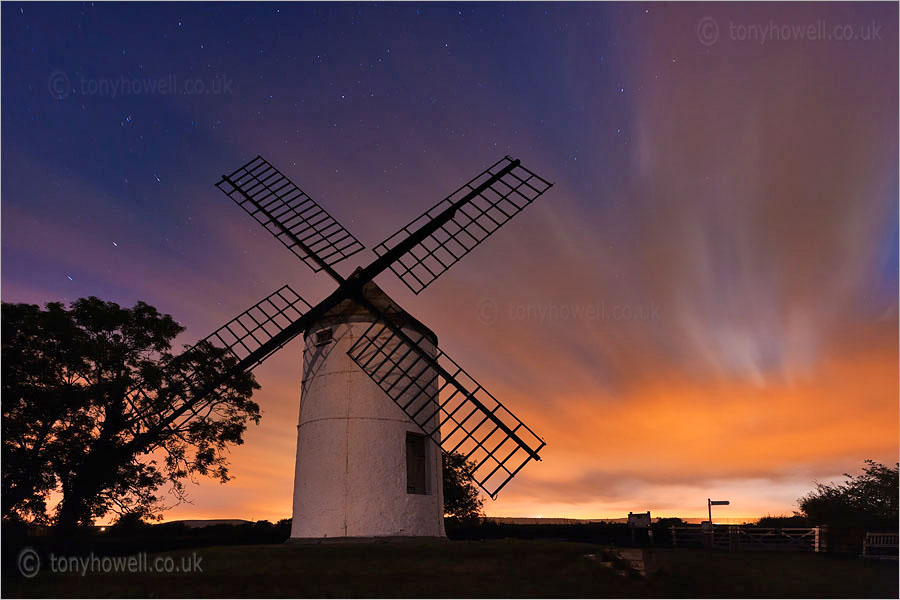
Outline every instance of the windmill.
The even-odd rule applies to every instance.
[[[185,386],[191,398],[177,412],[185,416],[236,372],[252,369],[301,333],[305,341],[291,539],[335,537],[443,536],[440,451],[461,453],[468,461],[473,479],[492,499],[531,459],[537,460],[545,442],[439,348],[437,336],[388,297],[372,280],[389,268],[416,295],[553,185],[507,155],[374,248],[376,260],[345,278],[334,267],[365,247],[332,216],[260,155],[219,180],[216,186],[315,272],[323,271],[334,279],[338,287],[316,306],[311,306],[286,284],[197,344],[223,349],[234,358],[231,370],[208,384]]]

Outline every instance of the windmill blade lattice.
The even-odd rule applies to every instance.
[[[324,264],[331,266],[364,249],[361,243],[316,202],[261,156],[258,156],[218,182],[216,186],[264,227],[316,273],[322,270]]]
[[[312,307],[289,286],[285,285],[251,307],[202,340],[216,347],[224,348],[240,362],[244,361],[252,354],[299,318]],[[250,364],[245,366],[245,370],[253,369],[270,355],[284,345],[283,344],[256,358]]]
[[[507,156],[490,167],[373,249],[379,256],[383,256],[421,227],[427,224],[456,204],[460,204],[453,217],[401,257],[389,268],[417,295],[448,269],[551,187],[550,183]],[[499,174],[501,176],[482,190],[478,188]],[[474,192],[474,196],[463,203],[462,199]]]
[[[171,403],[179,400],[202,402],[202,397],[193,398],[193,392],[203,385],[203,376],[189,369],[185,370],[185,364],[191,363],[220,365],[221,370],[239,367],[241,371],[252,370],[273,353],[288,343],[289,339],[259,355],[258,350],[302,316],[311,306],[289,286],[285,285],[240,314],[172,360],[168,367],[164,367],[161,375],[169,387],[168,399],[159,401]],[[145,428],[157,424],[148,422],[148,417],[139,410],[138,405],[151,406],[157,401],[149,398],[142,388],[138,387],[126,393],[126,400]],[[213,387],[218,387],[228,379],[223,379]]]
[[[413,334],[413,339],[381,320],[372,324],[347,352],[353,361],[396,402],[410,418],[447,453],[458,452],[474,465],[472,472],[473,480],[493,498],[532,458],[539,460],[538,453],[545,444],[538,436],[445,353],[437,349],[433,359],[426,348],[430,344],[422,334]]]

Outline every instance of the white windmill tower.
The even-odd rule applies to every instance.
[[[376,321],[367,309],[347,298],[306,329],[293,506],[292,539],[399,536],[444,536],[440,445],[425,435],[397,403],[389,401],[377,383],[358,367],[348,352]],[[409,336],[422,339],[420,345],[432,358],[436,355],[437,341],[435,334],[400,308],[371,281],[363,287],[363,295]],[[437,392],[433,369],[424,369],[413,387],[426,388],[430,398]],[[415,397],[412,388],[399,397],[404,404]],[[433,406],[430,427],[437,428],[438,415]],[[387,367],[375,376],[389,375]]]
[[[338,284],[337,289],[313,308],[286,285],[253,306],[174,360],[195,360],[195,353],[210,353],[227,364],[221,375],[193,374],[181,379],[168,399],[177,406],[164,422],[141,422],[148,431],[164,428],[196,411],[214,408],[217,394],[234,374],[252,369],[300,334],[305,334],[303,389],[299,423],[292,539],[392,536],[443,536],[440,453],[458,453],[466,457],[473,480],[492,498],[545,446],[544,442],[437,346],[437,337],[384,294],[372,280],[390,268],[416,295],[552,185],[509,157],[501,159],[375,248],[378,259],[344,279],[333,266],[363,249],[363,245],[321,207],[260,155],[215,184],[315,272],[326,271]]]

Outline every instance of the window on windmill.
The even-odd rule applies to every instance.
[[[407,494],[427,494],[427,490],[426,486],[427,478],[426,445],[427,436],[411,432],[408,432],[406,438],[407,478]]]
[[[333,329],[325,329],[316,333],[315,340],[315,346],[321,346],[329,344],[333,339]]]

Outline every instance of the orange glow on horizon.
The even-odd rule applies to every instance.
[[[797,498],[813,488],[813,480],[840,480],[843,472],[857,472],[864,457],[889,463],[897,451],[898,406],[884,401],[883,392],[897,383],[897,352],[890,339],[868,344],[848,344],[856,353],[824,360],[817,370],[797,380],[766,383],[732,381],[698,382],[672,376],[628,391],[627,397],[587,397],[580,395],[555,398],[553,414],[543,413],[537,399],[506,391],[504,398],[548,443],[540,463],[530,463],[501,493],[497,501],[486,500],[485,511],[489,516],[543,516],[586,519],[621,518],[630,511],[650,510],[654,516],[703,517],[706,497],[722,495],[733,503],[719,510],[719,518],[739,520],[792,513]],[[260,401],[267,409],[260,427],[249,431],[245,445],[233,451],[233,481],[223,486],[205,481],[192,490],[193,506],[179,506],[165,514],[166,520],[232,518],[279,520],[290,516],[294,442],[296,393],[289,381],[267,383],[268,373],[261,375]],[[842,419],[832,418],[840,410]]]

